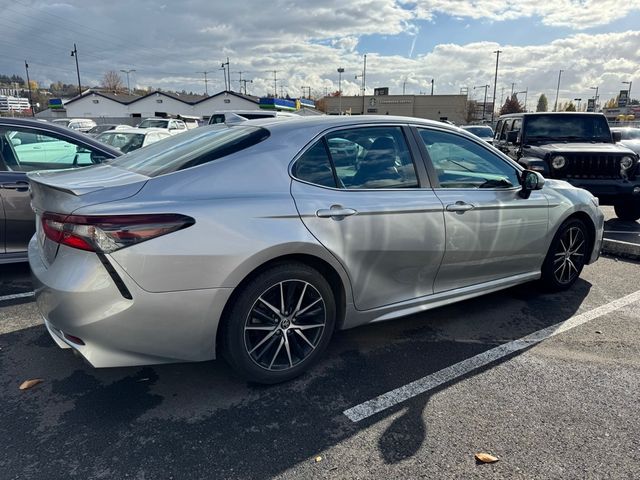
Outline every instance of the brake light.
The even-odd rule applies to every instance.
[[[67,215],[45,212],[41,218],[43,231],[47,238],[57,243],[83,250],[104,253],[108,253],[154,238],[189,227],[196,222],[193,218],[178,214],[152,214],[105,216],[89,216]]]

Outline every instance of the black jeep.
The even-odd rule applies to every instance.
[[[638,220],[640,216],[640,167],[637,155],[632,151],[615,143],[620,133],[611,134],[605,115],[594,113],[563,113],[521,113],[501,116],[496,126],[494,141],[494,146],[506,153],[526,168],[540,172],[546,177],[565,180],[578,187],[586,189],[599,198],[601,205],[613,205],[617,216],[624,220]]]

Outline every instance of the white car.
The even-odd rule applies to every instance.
[[[173,135],[185,132],[188,130],[186,125],[184,121],[178,119],[164,118],[147,118],[141,122],[138,126],[138,128],[143,129],[151,128],[155,129],[159,129],[163,130],[167,132],[171,135]]]
[[[112,130],[101,133],[95,139],[116,148],[125,153],[141,148],[156,142],[165,138],[171,137],[171,134],[161,129],[151,128],[148,129],[133,128],[118,130]]]
[[[91,129],[96,126],[96,122],[90,119],[74,118],[71,119],[67,118],[57,119],[52,120],[52,123],[66,127],[80,132],[87,133]]]

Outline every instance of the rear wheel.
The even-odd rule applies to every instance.
[[[268,384],[289,380],[301,374],[317,361],[328,344],[335,325],[336,308],[332,291],[327,281],[318,271],[304,264],[289,263],[270,268],[245,285],[236,300],[226,320],[223,333],[223,354],[234,369],[248,380]]]
[[[542,285],[552,291],[559,291],[567,289],[577,280],[586,262],[590,244],[589,234],[585,224],[580,219],[574,218],[563,223],[555,235],[542,268]]]
[[[614,209],[617,217],[622,220],[631,221],[637,221],[640,217],[640,200],[634,199],[626,199],[626,201],[614,205]]]

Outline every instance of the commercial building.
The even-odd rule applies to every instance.
[[[458,124],[466,123],[467,113],[467,94],[461,95],[377,95],[324,97],[322,101],[326,113],[332,115],[344,114],[359,115],[398,115],[444,121],[446,120]]]
[[[27,98],[12,96],[6,96],[2,95],[0,98],[0,112],[21,112],[30,110],[31,107],[28,99]]]

